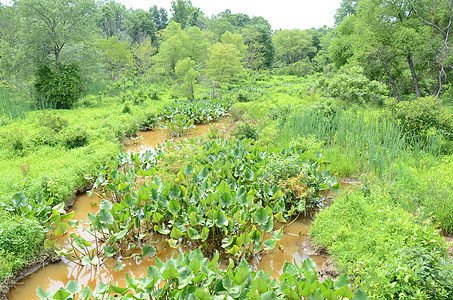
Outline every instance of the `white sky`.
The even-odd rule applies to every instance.
[[[336,9],[340,7],[341,0],[280,0],[276,1],[264,0],[230,0],[226,1],[208,0],[191,0],[193,6],[198,7],[208,16],[224,11],[226,9],[230,9],[233,13],[244,13],[250,16],[261,16],[268,20],[274,30],[279,29],[306,29],[314,27],[318,28],[324,25],[332,27],[334,22],[333,17],[335,13]],[[140,8],[147,10],[154,5],[166,8],[170,16],[171,0],[116,0],[122,3],[128,8]]]

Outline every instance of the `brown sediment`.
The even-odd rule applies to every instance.
[[[52,251],[45,250],[39,254],[25,267],[14,273],[14,275],[3,280],[3,282],[0,282],[0,299],[8,299],[8,294],[11,289],[16,289],[20,288],[21,282],[27,277],[36,272],[40,269],[52,263],[60,261],[61,259],[56,253]]]
[[[167,141],[178,141],[182,139],[188,139],[196,137],[206,137],[207,133],[213,128],[217,128],[220,137],[228,138],[233,127],[230,117],[225,117],[216,122],[204,124],[198,124],[193,128],[189,132],[189,133],[181,138],[173,138],[169,137],[164,129],[143,131],[138,133],[135,137],[128,138],[123,141],[124,146],[125,144],[126,151],[137,152],[149,149],[154,148],[159,144],[161,144]]]

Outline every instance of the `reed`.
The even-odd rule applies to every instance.
[[[313,109],[302,111],[296,111],[290,116],[281,131],[279,142],[285,144],[295,138],[309,135],[313,135],[319,140],[325,143],[326,156],[334,162],[333,168],[337,167],[341,176],[356,175],[365,171],[371,171],[381,176],[385,174],[390,175],[395,162],[406,157],[418,156],[423,153],[437,154],[440,150],[438,137],[433,136],[425,146],[409,144],[400,127],[397,123],[382,116],[378,116],[371,111],[355,111],[351,110],[345,111],[339,110],[327,115],[320,111]]]

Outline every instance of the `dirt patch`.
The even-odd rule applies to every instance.
[[[308,237],[304,242],[302,246],[305,252],[322,256],[327,258],[327,259],[321,266],[318,271],[320,276],[320,278],[322,281],[328,278],[335,280],[340,274],[336,269],[333,261],[330,257],[326,249],[318,246],[312,243],[312,242]]]
[[[333,260],[330,258],[328,258],[326,262],[322,265],[320,272],[320,278],[327,279],[325,278],[329,278],[333,280],[337,280],[336,279],[340,274],[335,268]]]
[[[52,250],[45,250],[44,252],[38,255],[26,266],[16,272],[2,282],[0,284],[0,299],[8,299],[8,295],[11,288],[15,287],[20,281],[29,275],[35,272],[39,269],[51,263],[57,262],[62,259]]]

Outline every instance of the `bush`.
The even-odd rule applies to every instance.
[[[373,80],[374,81],[369,80],[363,73],[363,69],[360,67],[350,66],[341,68],[332,78],[323,78],[319,83],[321,88],[324,88],[329,96],[342,100],[349,104],[369,104],[373,103],[378,104],[382,103],[386,97],[387,93],[385,86],[381,83]]]
[[[88,134],[86,130],[80,127],[76,127],[74,128],[70,128],[62,132],[63,136],[62,138],[64,146],[70,149],[86,146],[88,143],[89,138]]]
[[[38,94],[44,98],[45,103],[43,103],[45,107],[52,107],[58,109],[70,109],[83,92],[82,79],[79,69],[76,65],[71,64],[69,65],[61,65],[59,71],[56,70],[46,65],[43,65],[38,68],[36,75],[36,80],[35,87]]]
[[[231,135],[236,137],[239,139],[250,139],[257,140],[259,136],[255,125],[252,125],[247,122],[245,122],[238,125],[234,130]]]
[[[34,255],[38,247],[44,240],[44,235],[42,229],[36,220],[23,219],[19,221],[10,216],[7,220],[1,220],[3,221],[0,225],[0,249],[13,254],[21,258],[28,258]]]
[[[446,261],[446,246],[443,239],[430,223],[416,218],[402,209],[390,205],[388,199],[371,188],[370,196],[365,196],[359,191],[352,191],[337,198],[333,205],[320,212],[311,227],[311,234],[315,243],[327,248],[336,262],[339,269],[353,275],[358,286],[370,292],[374,299],[451,299],[453,292],[451,285],[453,281],[451,262]]]
[[[41,115],[40,120],[40,124],[46,127],[47,127],[55,132],[59,132],[68,125],[68,120],[62,117],[58,114],[55,114],[51,112],[45,112]]]
[[[425,143],[431,135],[436,134],[440,135],[447,140],[453,140],[453,117],[442,105],[442,100],[432,97],[423,97],[412,101],[404,101],[400,102],[392,101],[388,104],[392,117],[398,120],[402,127],[403,131],[411,140],[416,141],[422,140]]]

